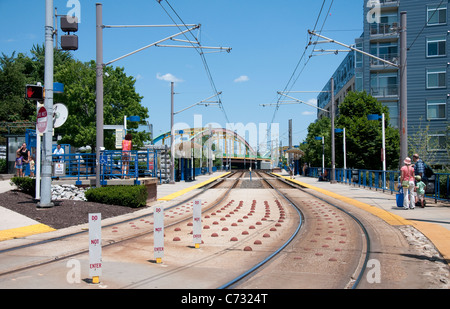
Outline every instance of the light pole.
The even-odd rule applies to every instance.
[[[308,30],[308,34],[317,36],[326,40],[323,42],[317,42],[314,44],[320,43],[334,43],[345,47],[349,49],[362,54],[399,69],[400,73],[400,92],[399,115],[400,123],[399,127],[400,141],[400,153],[399,166],[408,153],[407,114],[407,12],[403,11],[400,13],[401,17],[401,21],[399,30],[400,40],[400,55],[399,64],[391,62],[363,51],[330,38],[328,38],[313,31]],[[313,44],[311,41],[310,44]]]
[[[45,91],[45,96],[44,105],[47,111],[47,127],[44,133],[43,142],[43,147],[41,187],[41,193],[39,207],[44,208],[52,207],[54,205],[51,201],[51,187],[52,165],[52,154],[53,118],[53,88],[54,66],[53,30],[54,32],[53,24],[53,0],[46,0],[45,5],[45,77],[44,81]],[[40,138],[37,131],[37,138]]]
[[[343,133],[343,163],[344,173],[344,177],[347,178],[346,175],[346,168],[347,170],[346,163],[346,131],[345,126],[343,129],[337,128],[335,129],[335,133]]]
[[[383,112],[381,116],[377,114],[369,114],[367,117],[368,120],[379,120],[381,117],[382,123],[382,152],[381,157],[382,155],[383,176],[383,188],[385,188],[386,180],[386,159],[385,148],[386,150],[385,141],[385,115]]]
[[[324,174],[325,170],[325,163],[324,146],[324,136],[319,136],[315,137],[315,140],[322,140],[322,175]]]
[[[175,40],[174,38],[199,28],[201,25],[187,24],[182,25],[187,29],[175,34],[167,37],[128,53],[106,63],[103,63],[103,28],[141,28],[148,27],[152,28],[163,27],[174,27],[180,29],[180,25],[104,25],[102,18],[102,4],[97,2],[96,7],[96,71],[97,75],[96,80],[96,111],[97,115],[96,122],[96,184],[97,188],[101,186],[100,179],[100,166],[99,162],[100,158],[100,151],[104,144],[103,137],[103,67],[104,67],[122,59],[149,48],[153,46],[166,47],[178,47],[200,49],[204,48],[230,52],[232,48],[228,47],[202,47],[195,37],[195,41],[178,40],[182,42],[188,43],[190,44],[185,46],[161,45],[160,43],[170,40]],[[51,144],[50,146],[50,154],[51,152]],[[51,0],[45,0],[48,2]]]

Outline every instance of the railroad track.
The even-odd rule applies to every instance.
[[[351,250],[355,254],[359,254],[359,258],[353,263],[354,267],[347,270],[347,274],[341,273],[339,276],[351,278],[342,288],[357,288],[364,274],[369,259],[370,247],[370,239],[369,234],[363,224],[357,217],[331,202],[326,200],[298,185],[269,173],[261,174],[257,174],[271,187],[294,207],[300,211],[307,214],[304,220],[307,224],[311,220],[310,229],[310,233],[304,233],[300,236],[289,240],[291,254],[285,254],[292,259],[285,258],[284,267],[289,263],[293,264],[290,271],[296,268],[296,260],[299,261],[306,259],[295,252],[294,247],[301,248],[319,258],[325,255],[323,252],[329,250],[333,243],[332,236],[337,234],[335,230],[332,230],[332,224],[337,224],[340,232],[341,240],[338,241],[339,246],[335,248],[335,252],[340,252],[346,250]],[[342,240],[348,236],[350,222],[346,223],[342,216],[348,217],[353,225],[357,225],[359,229],[352,232],[353,235],[362,235],[361,239],[357,240],[359,249],[356,250],[340,248],[348,243],[347,239]],[[308,200],[303,196],[296,196],[287,190],[279,189],[276,187],[286,188],[286,186],[297,189],[297,193],[300,191],[310,196],[315,200]],[[228,286],[256,288],[251,284],[247,284],[237,285],[237,281]],[[259,271],[266,261],[253,270],[246,275],[248,276]],[[327,261],[333,263],[338,262],[337,257],[330,257]],[[281,186],[276,182],[280,182],[284,185]],[[267,276],[264,280],[271,280]],[[332,212],[334,208],[337,212]],[[277,272],[272,269],[272,273]],[[294,286],[286,288],[296,288]],[[321,263],[318,258],[317,262]],[[329,224],[322,224],[325,222]]]
[[[292,184],[258,173],[254,173],[254,179],[264,183],[262,189],[269,187],[273,190],[256,190],[251,203],[251,190],[234,190],[248,181],[244,172],[237,172],[229,175],[226,180],[216,182],[204,188],[194,196],[166,208],[167,218],[165,241],[171,249],[163,260],[165,269],[149,267],[149,259],[142,261],[142,252],[128,249],[137,247],[139,243],[149,243],[153,229],[149,227],[152,214],[126,220],[102,227],[104,259],[112,258],[111,264],[118,260],[136,263],[152,271],[142,273],[142,277],[137,278],[131,283],[124,283],[118,277],[104,279],[110,287],[137,288],[152,286],[175,288],[173,284],[197,268],[208,268],[211,275],[205,275],[198,287],[226,289],[251,285],[254,279],[264,273],[264,267],[270,261],[285,256],[287,247],[293,249],[301,238],[304,242],[306,233],[301,232],[305,211],[307,224],[316,215],[304,202],[301,206],[295,194],[283,192],[287,188],[292,188]],[[200,198],[204,201],[202,238],[205,242],[198,251],[189,246],[189,226],[193,213],[185,210],[194,198]],[[87,241],[63,254],[36,261],[28,265],[23,265],[0,272],[0,279],[5,276],[51,264],[71,258],[85,259]],[[57,244],[62,240],[79,238],[86,239],[88,231],[82,231],[61,237],[0,251],[0,258],[12,252],[16,255],[20,255],[21,250],[28,250]],[[365,263],[357,262],[357,270],[353,270],[352,277],[357,277],[349,287],[356,287],[364,271]],[[122,237],[115,236],[121,229],[129,231]],[[216,265],[222,265],[227,271],[216,270]],[[370,241],[364,245],[369,251]],[[361,251],[361,256],[365,255],[367,260],[368,254]],[[261,191],[266,195],[260,199]],[[229,263],[238,259],[238,263]],[[290,190],[297,192],[301,190]]]
[[[77,248],[63,252],[51,257],[46,258],[24,265],[14,266],[10,265],[7,270],[0,268],[0,277],[13,273],[33,268],[52,263],[88,252],[86,248],[87,241]],[[26,244],[0,249],[0,259],[7,254],[12,253],[16,255],[21,254],[15,252],[22,250],[27,250],[38,246],[51,245],[78,237],[86,236],[88,232],[87,228],[73,232],[68,233],[43,240],[32,241]],[[201,191],[183,200],[172,205],[167,206],[165,210],[169,211],[178,207],[202,195],[208,190],[217,186],[228,178],[232,177],[240,173],[234,172],[209,184],[201,188]],[[113,229],[113,232],[117,230],[119,226],[129,224],[135,221],[142,221],[146,222],[153,216],[153,212],[150,213],[108,224],[102,226],[102,230]],[[153,229],[141,232],[136,230],[122,237],[114,237],[114,240],[110,240],[103,244],[104,247],[153,233]],[[223,199],[236,184],[239,178],[239,176],[227,190],[227,191],[217,198],[216,203],[220,203]],[[189,219],[189,217],[185,216],[174,220],[169,220],[167,227]],[[214,207],[214,203],[213,205],[209,207]]]

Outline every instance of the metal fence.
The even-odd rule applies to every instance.
[[[400,171],[365,170],[363,169],[343,169],[335,168],[335,179],[337,182],[367,188],[391,192],[391,193],[398,192],[400,183]],[[435,199],[435,201],[439,200],[450,201],[450,173],[436,173],[431,177],[430,177],[427,184],[426,195],[427,197]],[[331,168],[326,168],[324,174],[321,167],[309,167],[306,176],[318,178],[320,180],[327,181],[331,180],[329,176],[332,171]]]
[[[130,151],[114,150],[108,150],[101,152],[99,160],[101,185],[106,184],[108,179],[133,179],[137,182],[139,177],[153,177],[158,178],[161,184],[168,177],[169,169],[164,155],[167,149],[162,148],[160,149],[134,150]],[[91,178],[96,176],[96,153],[71,153],[67,154],[59,155],[52,154],[53,168],[52,178],[75,178],[78,185],[81,184],[81,180]],[[200,175],[207,173],[207,169],[204,167],[184,171],[187,173],[195,173],[194,177]],[[191,176],[183,179],[192,180]],[[213,166],[213,172],[218,169]],[[177,169],[175,172],[180,173]]]

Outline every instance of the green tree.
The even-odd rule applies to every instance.
[[[325,143],[325,167],[330,166],[331,162],[331,144],[330,139],[331,125],[331,121],[328,117],[324,117],[309,125],[308,128],[308,132],[305,143],[300,145],[300,149],[304,151],[305,155],[303,158],[303,162],[308,162],[312,166],[322,166],[322,155],[323,149],[322,144],[322,140],[317,140],[316,137],[318,138],[323,136]]]
[[[389,111],[387,107],[370,95],[365,92],[350,92],[339,106],[339,116],[336,120],[336,128],[346,128],[347,167],[381,170],[382,166],[381,160],[382,138],[382,126],[380,121],[371,121],[366,118],[370,114],[385,114],[386,157],[387,169],[397,169],[399,157],[399,131],[390,125]],[[336,149],[342,149],[343,145],[342,139],[336,139]],[[343,158],[342,152],[336,152],[336,161],[342,162]]]
[[[88,145],[95,148],[96,132],[96,70],[94,61],[83,63],[74,59],[69,52],[54,49],[54,81],[64,83],[64,94],[54,94],[54,103],[63,103],[68,107],[69,117],[64,125],[55,129],[55,134],[60,134],[63,138],[61,142],[70,144],[77,147]],[[31,51],[31,58],[21,53],[8,56],[4,54],[0,57],[0,121],[36,121],[36,103],[24,99],[25,84],[35,84],[44,80],[45,55],[45,49],[43,45],[35,45]],[[132,77],[126,75],[123,68],[116,68],[109,66],[104,69],[109,74],[104,79],[104,124],[117,125],[123,124],[124,116],[140,116],[142,124],[148,117],[148,109],[141,105],[142,97],[136,92],[135,85],[136,80]],[[151,137],[149,133],[135,132],[140,123],[130,121],[126,126],[133,135],[133,145],[140,146]],[[105,145],[106,149],[114,149],[115,139],[113,130],[106,130],[104,136]]]

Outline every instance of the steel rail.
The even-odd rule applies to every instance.
[[[41,261],[31,265],[28,265],[5,271],[0,273],[0,277],[14,273],[42,266],[72,257],[89,252],[89,248],[88,249],[80,250],[56,257],[52,259]],[[0,254],[5,252],[24,248],[59,240],[88,232],[87,230],[75,233],[69,234],[47,240],[7,249],[0,251]],[[101,246],[104,248],[147,235],[153,233],[153,231],[146,231],[146,232],[135,234],[116,241],[112,241]],[[217,185],[218,179],[205,186],[205,189],[198,193],[178,203],[167,208],[167,210],[174,208],[183,204],[204,193],[204,192]],[[243,174],[241,174],[222,196],[218,201],[202,211],[205,212],[213,208],[222,202],[227,197],[229,193],[236,185]],[[137,219],[154,216],[152,212],[151,214],[144,215],[111,224],[110,225],[102,226],[102,228],[110,227],[114,225],[126,223]],[[164,227],[169,227],[191,219],[191,217],[186,217],[186,218],[173,222]],[[237,173],[235,172],[226,176],[228,178]],[[222,180],[226,178],[219,178]]]
[[[371,247],[371,242],[369,234],[363,223],[354,215],[340,207],[322,198],[317,195],[305,190],[300,185],[287,181],[280,177],[276,175],[272,174],[272,175],[277,177],[277,178],[285,183],[289,184],[294,187],[295,187],[312,196],[338,209],[346,214],[356,222],[360,227],[364,235],[366,242],[366,247],[365,258],[362,266],[358,276],[350,289],[356,289],[358,286],[367,267],[369,259]]]
[[[246,277],[250,275],[255,272],[274,257],[280,253],[294,238],[297,235],[301,228],[303,223],[303,215],[300,209],[296,206],[294,202],[289,199],[286,195],[282,193],[271,184],[263,177],[262,177],[256,172],[257,175],[262,179],[290,204],[296,210],[300,217],[300,221],[296,229],[289,239],[284,243],[276,250],[268,256],[254,266],[249,269],[235,278],[224,284],[217,289],[223,289],[230,288]]]
[[[80,235],[88,232],[86,229],[81,231],[72,233],[31,243],[9,248],[0,250],[0,254],[8,252],[26,248],[44,244],[65,239],[71,237]],[[177,207],[183,204],[204,193],[204,192],[217,185],[225,179],[231,177],[237,173],[233,173],[218,179],[200,188],[203,188],[203,190],[190,197],[167,208],[169,210]],[[102,228],[107,228],[119,224],[127,223],[128,222],[153,216],[153,213],[143,215],[139,216],[102,226]]]

